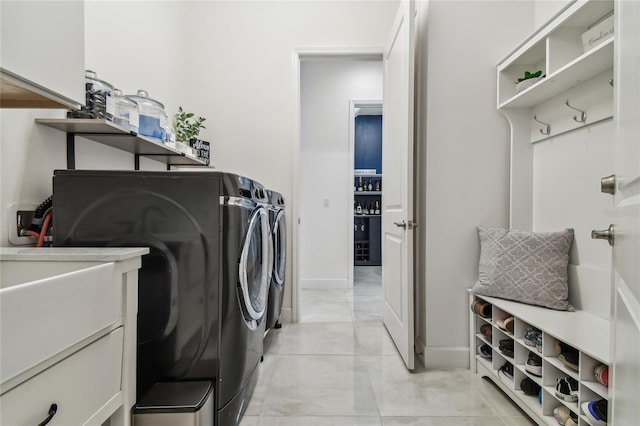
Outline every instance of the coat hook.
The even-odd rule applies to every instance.
[[[580,112],[581,113],[580,118],[579,120],[575,114],[573,118],[575,122],[584,123],[586,122],[586,112],[576,108],[570,105],[568,100],[565,99],[564,102],[568,107],[575,110]]]
[[[609,79],[608,81],[611,87],[612,86],[613,88],[614,84],[614,80],[613,79]]]
[[[536,113],[535,115],[534,113],[533,118],[534,120],[541,124],[545,125],[547,129],[543,130],[542,128],[540,129],[539,130],[541,134],[545,135],[549,135],[550,133],[550,125],[537,119]]]

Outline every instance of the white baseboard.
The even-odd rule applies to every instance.
[[[312,289],[345,289],[349,288],[348,283],[348,279],[301,279],[301,288]]]
[[[291,323],[292,321],[292,310],[291,308],[283,307],[280,314],[279,321],[281,324],[284,323]]]
[[[427,346],[424,350],[424,355],[425,367],[430,368],[446,369],[459,368],[469,368],[469,347],[431,347]]]

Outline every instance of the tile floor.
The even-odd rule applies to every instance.
[[[498,390],[491,384],[465,370],[434,370],[419,368],[412,373],[407,370],[382,322],[382,301],[380,267],[356,267],[354,274],[355,288],[346,290],[319,290],[303,289],[301,293],[301,323],[286,324],[280,329],[271,331],[265,341],[265,355],[256,389],[240,426],[268,425],[281,426],[333,425],[338,426],[411,425],[434,426],[517,426],[534,424]]]

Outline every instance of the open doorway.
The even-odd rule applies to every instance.
[[[298,320],[302,322],[352,322],[359,319],[380,319],[382,315],[381,283],[374,298],[361,298],[354,290],[354,283],[363,278],[368,284],[376,279],[380,283],[380,265],[378,260],[375,271],[365,269],[354,271],[354,241],[356,221],[368,231],[374,221],[372,213],[357,219],[354,213],[355,154],[354,149],[355,120],[357,116],[372,116],[373,108],[378,108],[377,116],[379,120],[383,87],[382,55],[304,56],[300,55],[300,131],[299,190],[298,265]],[[360,196],[368,209],[375,211],[375,199],[369,199],[375,192],[376,180],[371,180],[371,190],[366,197]]]
[[[381,227],[382,163],[382,101],[352,101],[351,116],[351,142],[354,173],[353,180],[353,244],[352,259],[353,307],[352,314],[354,321],[363,320],[382,320],[382,270]]]

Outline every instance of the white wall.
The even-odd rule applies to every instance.
[[[85,55],[86,67],[97,72],[99,77],[119,87],[126,93],[134,93],[139,87],[148,90],[150,95],[164,102],[168,111],[174,111],[184,98],[184,63],[179,52],[184,44],[182,25],[182,5],[175,2],[92,2],[85,3]],[[1,121],[0,138],[0,213],[0,245],[8,246],[9,219],[6,214],[8,206],[12,203],[31,203],[38,204],[52,193],[52,170],[66,168],[66,138],[65,133],[33,123],[35,118],[64,118],[66,114],[64,110],[1,109],[0,114]],[[133,155],[80,138],[76,140],[76,168],[81,169],[133,169],[134,161]],[[141,168],[148,170],[165,170],[164,164],[141,158]]]
[[[295,223],[293,204],[299,202],[292,198],[293,182],[299,177],[293,175],[292,167],[296,125],[299,117],[294,98],[294,49],[319,47],[328,48],[366,48],[383,46],[397,8],[397,1],[332,2],[320,1],[222,1],[218,2],[185,2],[188,24],[182,28],[190,41],[187,45],[190,71],[187,91],[190,95],[190,108],[207,118],[207,139],[212,141],[213,161],[217,168],[253,177],[269,188],[282,193],[287,200],[288,234],[288,259],[286,280],[291,284],[293,256],[291,249],[292,227]],[[291,287],[287,285],[283,313],[285,319],[291,312]]]
[[[302,287],[347,287],[349,272],[349,250],[354,250],[349,245],[349,235],[352,231],[350,217],[352,213],[352,184],[349,178],[353,170],[350,135],[350,100],[382,100],[382,60],[314,59],[301,62],[301,125],[300,180],[301,192],[300,207],[301,217],[299,254],[301,258],[300,282]],[[324,207],[324,199],[329,199],[329,207]]]
[[[535,28],[542,26],[565,7],[574,0],[535,0]]]
[[[86,1],[86,66],[127,93],[146,88],[152,97],[163,102],[171,118],[179,105],[207,118],[207,128],[201,132],[202,139],[212,141],[212,163],[219,169],[253,177],[272,189],[282,192],[287,200],[288,228],[291,237],[292,190],[292,149],[298,112],[294,111],[293,86],[294,79],[293,52],[296,47],[340,47],[369,48],[383,45],[397,6],[397,1],[347,2],[305,1],[235,2],[151,1]],[[55,168],[66,168],[64,133],[32,124],[35,117],[65,117],[65,111],[1,110],[0,245],[8,245],[6,209],[13,202],[40,202],[52,193],[51,176]],[[76,168],[133,169],[133,155],[90,142],[77,143]],[[141,169],[165,169],[163,164],[141,158]],[[291,282],[291,261],[287,267],[287,281]],[[290,307],[290,291],[285,298],[285,306]]]
[[[506,120],[496,109],[496,63],[534,29],[533,2],[471,1],[435,1],[429,3],[428,11],[421,7],[421,14],[428,14],[417,48],[424,81],[419,94],[418,143],[423,145],[422,161],[425,169],[423,181],[419,183],[426,198],[423,202],[425,209],[418,218],[420,245],[423,249],[418,267],[420,304],[417,308],[417,350],[424,353],[428,367],[463,367],[468,365],[468,290],[477,279],[479,248],[476,226],[508,227],[509,151],[509,130]],[[424,16],[419,21],[424,26]]]

